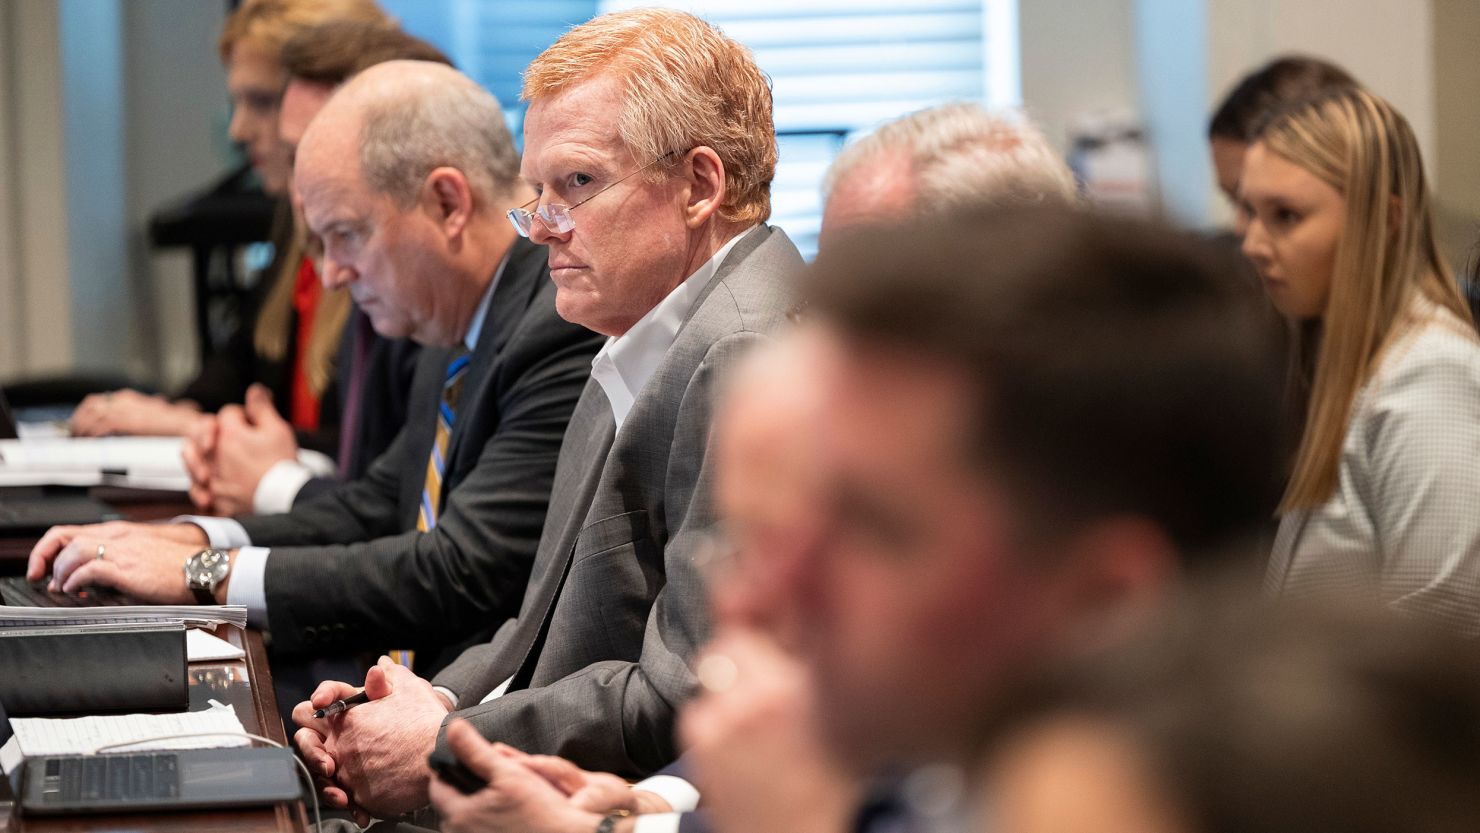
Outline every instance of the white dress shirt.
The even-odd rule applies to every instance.
[[[708,260],[622,335],[610,338],[592,360],[592,376],[602,388],[611,406],[617,430],[621,427],[633,404],[673,344],[685,319],[716,274],[723,260],[750,229],[746,229],[729,240]]]
[[[265,568],[270,549],[253,545],[243,525],[233,519],[191,515],[179,517],[176,521],[193,523],[205,532],[212,548],[238,549],[232,561],[231,579],[227,589],[227,604],[246,606],[248,612],[248,622],[253,627],[266,628],[268,624],[265,588]],[[469,352],[475,350],[493,294],[508,260],[507,252],[478,303],[463,341]]]

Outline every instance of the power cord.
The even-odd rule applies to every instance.
[[[260,735],[245,732],[222,731],[190,733],[158,736],[102,745],[94,749],[92,754],[147,743],[170,740],[195,739],[210,737],[243,737],[254,740],[275,748],[288,749],[286,745]],[[321,814],[317,791],[313,778],[306,766],[296,754],[291,758],[305,779],[312,805],[315,830],[321,829]]]

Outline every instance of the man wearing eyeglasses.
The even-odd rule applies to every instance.
[[[739,356],[784,322],[801,257],[782,232],[765,226],[776,153],[769,86],[746,50],[698,18],[677,11],[641,10],[600,17],[569,32],[531,64],[525,75],[526,121],[522,176],[538,197],[509,214],[517,231],[547,248],[559,314],[607,336],[565,437],[544,532],[521,610],[486,644],[469,650],[430,683],[384,659],[365,679],[370,701],[340,716],[315,720],[312,711],[356,690],[346,683],[327,682],[294,711],[299,748],[323,781],[329,802],[384,819],[427,805],[428,759],[451,713],[472,723],[485,737],[628,776],[650,773],[674,759],[673,716],[696,687],[689,660],[707,632],[705,591],[694,559],[714,518],[710,500],[709,425],[715,390]]]

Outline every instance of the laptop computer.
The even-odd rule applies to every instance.
[[[84,814],[176,810],[267,805],[301,798],[302,790],[291,752],[285,748],[230,748],[59,756],[38,756],[24,760],[20,791],[21,811],[28,815]]]
[[[12,803],[18,802],[22,813],[29,815],[64,815],[257,806],[300,799],[303,793],[290,749],[233,747],[212,749],[30,757],[16,770],[17,782],[0,775],[0,830]],[[9,740],[13,730],[0,702],[0,746]]]
[[[0,487],[0,535],[41,534],[52,526],[95,523],[121,518],[120,514],[104,504],[73,489],[57,489],[25,486],[27,487]],[[1,386],[0,389],[0,440],[18,438],[18,422]]]

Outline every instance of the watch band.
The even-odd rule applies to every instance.
[[[192,587],[191,589],[197,603],[201,605],[214,605],[217,603],[215,598],[213,589],[208,589],[201,587]]]
[[[594,833],[613,833],[617,820],[627,817],[631,815],[630,811],[624,809],[614,811],[602,819],[598,824]]]

